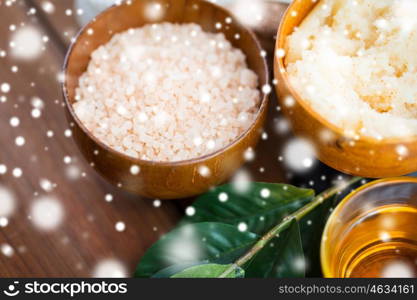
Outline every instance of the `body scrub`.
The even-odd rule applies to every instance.
[[[199,25],[191,24],[179,25],[168,23],[149,25],[117,34],[106,44],[94,51],[87,70],[80,78],[76,94],[75,113],[84,125],[96,137],[111,148],[135,158],[154,161],[180,161],[200,157],[227,146],[248,129],[255,119],[258,111],[260,95],[257,75],[247,67],[244,55],[241,50],[233,48],[222,33],[216,34],[204,32]]]
[[[321,0],[295,31],[287,38],[285,63],[291,85],[308,104],[325,119],[343,130],[346,134],[354,136],[367,136],[379,139],[417,135],[417,2],[413,0],[380,0],[376,1],[362,0],[335,0],[329,1]]]

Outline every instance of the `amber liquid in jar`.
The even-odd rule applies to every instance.
[[[382,277],[417,277],[417,208],[413,206],[393,204],[372,209],[362,214],[347,224],[346,225],[346,234],[335,247],[335,251],[339,254],[338,260],[342,263],[342,272],[345,277],[359,278],[360,277],[373,277],[377,278]]]

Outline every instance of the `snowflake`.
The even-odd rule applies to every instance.
[[[130,173],[133,175],[138,175],[140,172],[140,167],[136,165],[132,165],[130,169]]]
[[[219,194],[218,197],[219,201],[222,202],[226,202],[228,199],[228,194],[224,192],[223,192]]]
[[[54,4],[48,1],[43,1],[41,7],[42,5],[42,8],[46,13],[51,14],[55,12],[55,8]]]
[[[14,195],[12,191],[5,187],[0,185],[0,200],[1,198],[0,205],[0,217],[7,217],[11,216],[14,212],[16,207],[16,200]]]
[[[95,267],[93,271],[93,277],[98,278],[123,278],[127,277],[127,270],[123,263],[118,260],[114,259],[107,259],[100,261]]]
[[[301,173],[306,171],[312,167],[316,162],[316,154],[314,146],[308,141],[304,139],[300,138],[296,138],[289,141],[285,147],[283,151],[284,162],[288,168],[295,172]]]
[[[0,87],[0,91],[3,93],[8,93],[11,89],[11,88],[10,84],[5,82],[6,83],[2,83]]]
[[[417,275],[414,270],[414,268],[411,264],[404,261],[393,261],[385,266],[382,271],[381,273],[383,278],[413,278]]]
[[[242,222],[238,224],[238,229],[240,232],[244,232],[247,231],[248,227],[246,223]]]
[[[124,222],[119,221],[119,222],[116,223],[115,226],[116,231],[121,232],[123,232],[126,228],[126,226]]]
[[[0,248],[1,248],[1,252],[7,257],[10,257],[14,255],[14,249],[8,244],[2,244]]]
[[[188,206],[190,207],[187,207],[185,212],[187,216],[194,216],[196,212],[196,209],[192,206]]]

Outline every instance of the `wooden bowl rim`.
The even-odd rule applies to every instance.
[[[122,4],[114,4],[101,12],[78,31],[65,56],[63,68],[64,79],[61,85],[64,97],[65,104],[71,115],[77,124],[86,135],[98,145],[114,155],[121,157],[122,159],[130,161],[140,166],[155,166],[155,165],[168,167],[179,166],[183,166],[202,163],[215,157],[225,152],[247,138],[251,132],[256,129],[256,125],[262,117],[266,110],[268,103],[269,95],[262,92],[260,85],[258,89],[262,95],[262,97],[256,117],[248,128],[234,140],[227,145],[211,153],[198,157],[190,159],[170,162],[171,161],[158,161],[144,160],[132,157],[118,151],[107,145],[93,135],[84,125],[75,113],[73,106],[69,100],[67,82],[67,75],[69,60],[72,53],[80,37],[84,35],[89,27],[99,18],[122,5],[127,5],[125,0]],[[253,31],[248,28],[248,27],[237,21],[233,14],[226,9],[218,5],[208,1],[202,0],[197,0],[195,1],[203,2],[217,10],[219,10],[233,18],[233,22],[237,22],[237,25],[247,32],[259,53],[259,57],[263,63],[263,69],[266,85],[270,81],[267,63],[265,58],[260,55],[262,48],[259,41]],[[152,24],[156,22],[149,22],[148,24]],[[137,1],[141,0],[133,0]]]
[[[323,127],[327,128],[341,136],[346,136],[344,129],[330,122],[310,106],[299,94],[289,81],[284,62],[285,55],[283,58],[279,58],[274,54],[274,60],[278,67],[274,72],[280,72],[283,81],[286,87],[290,92],[291,95],[304,110],[315,119],[319,121]],[[375,144],[382,144],[395,146],[401,144],[417,144],[417,135],[414,135],[402,137],[391,137],[379,139],[377,138],[365,135],[361,135],[359,141]],[[284,13],[279,25],[276,42],[275,49],[286,49],[286,40],[287,36],[284,36],[284,25],[287,19],[292,17],[290,13],[295,5],[299,2],[304,0],[293,0]],[[317,1],[315,5],[316,5],[320,2]],[[281,70],[285,70],[285,72],[281,72]],[[274,77],[278,77],[276,73]]]
[[[396,183],[394,184],[402,183],[406,183],[417,184],[417,177],[401,176],[403,177],[391,177],[372,181],[365,184],[359,187],[351,192],[345,197],[342,200],[333,211],[329,217],[324,228],[321,241],[320,248],[320,255],[321,265],[324,277],[328,278],[335,276],[330,270],[326,259],[327,253],[325,250],[325,246],[328,240],[324,237],[327,237],[331,226],[338,221],[335,220],[337,216],[340,212],[352,198],[356,197],[359,193],[376,188],[378,188],[385,184],[390,183]]]

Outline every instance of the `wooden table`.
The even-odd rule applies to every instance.
[[[127,272],[131,274],[144,251],[164,233],[170,230],[182,216],[185,208],[193,200],[164,201],[160,207],[155,207],[153,199],[143,199],[112,186],[101,178],[82,157],[71,137],[67,137],[65,133],[69,126],[65,118],[59,80],[64,56],[72,38],[79,28],[72,0],[60,0],[50,1],[54,6],[54,13],[46,13],[41,4],[47,1],[30,0],[0,1],[0,51],[6,51],[6,56],[0,56],[0,84],[9,82],[11,89],[6,93],[0,92],[0,133],[0,172],[2,165],[7,166],[7,172],[0,175],[0,187],[13,193],[16,205],[15,212],[8,217],[8,224],[0,228],[0,277],[90,277],[99,262],[108,259],[115,259],[126,266]],[[243,167],[250,172],[253,181],[282,182],[286,176],[297,182],[297,178],[286,172],[278,158],[281,154],[282,146],[289,137],[288,133],[283,134],[276,130],[280,117],[275,105],[276,99],[272,96],[267,129],[268,138],[260,142],[256,152],[256,159]],[[10,45],[15,33],[24,27],[30,27],[40,32],[44,40],[42,53],[34,59],[24,60],[13,57]],[[62,222],[52,231],[40,230],[32,210],[35,202],[44,197],[55,199],[62,206],[63,216]],[[43,105],[40,118],[32,117],[33,105],[39,102],[41,98]],[[273,37],[267,36],[265,47],[272,54]],[[9,122],[12,117],[18,117],[21,123],[14,128]],[[18,136],[24,137],[26,143],[22,146],[17,146],[15,141]],[[123,222],[126,227],[122,232],[115,229],[118,222]],[[30,53],[37,44],[28,43],[25,50]],[[110,203],[104,199],[107,194],[113,195]],[[284,10],[285,6],[281,5],[276,9],[279,14]],[[22,175],[17,178],[18,172],[16,168],[22,169]],[[322,174],[322,170],[314,173],[316,177]],[[0,210],[3,197],[0,193]],[[306,181],[303,176],[298,182]],[[322,178],[320,182],[327,182]]]

